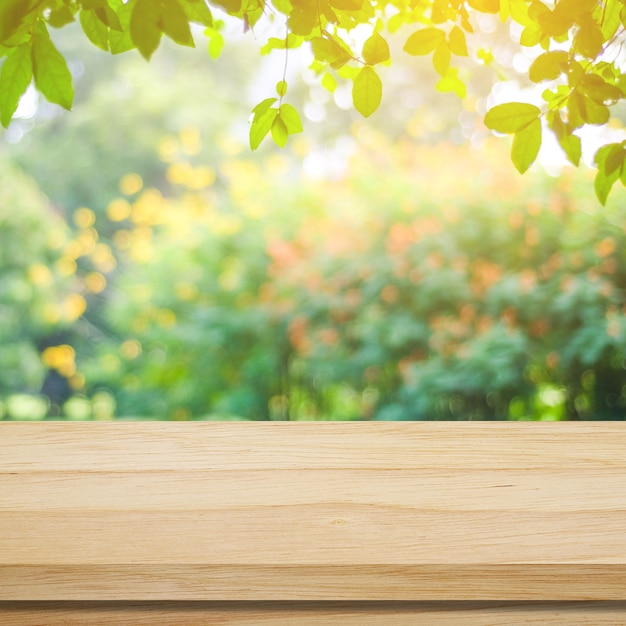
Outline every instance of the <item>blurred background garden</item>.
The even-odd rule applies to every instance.
[[[521,177],[510,164],[508,140],[490,137],[480,122],[481,103],[436,93],[434,72],[418,58],[390,68],[383,107],[368,121],[358,120],[341,85],[314,86],[295,76],[289,94],[304,112],[305,134],[291,138],[284,151],[268,142],[252,154],[247,143],[247,120],[251,106],[265,96],[271,68],[247,49],[246,40],[228,45],[217,62],[209,54],[163,45],[149,65],[135,52],[113,58],[86,43],[79,29],[57,42],[69,60],[77,91],[75,109],[69,114],[30,93],[0,141],[0,419],[327,420],[597,420],[626,418],[626,194],[615,188],[606,207],[600,207],[593,190],[593,171],[545,163]],[[216,34],[209,43],[215,56],[222,41]]]

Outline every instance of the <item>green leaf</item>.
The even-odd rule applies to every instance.
[[[520,45],[527,47],[532,47],[540,43],[543,36],[543,32],[539,26],[533,23],[525,27],[520,36]]]
[[[351,54],[346,50],[335,40],[324,37],[314,37],[311,41],[312,48],[314,56],[317,60],[324,62],[329,63],[333,69],[338,69],[347,63],[351,58]]]
[[[274,141],[279,147],[284,148],[287,142],[289,134],[287,127],[285,123],[279,115],[274,120],[271,127],[271,131],[272,137]]]
[[[117,13],[105,2],[102,7],[95,9],[95,14],[105,25],[111,29],[121,32],[123,29],[119,18]]]
[[[280,117],[285,124],[289,134],[296,134],[302,132],[303,128],[298,111],[290,104],[282,104],[279,113]]]
[[[3,0],[0,3],[0,42],[4,42],[12,36],[21,25],[24,19],[39,3],[34,0]]]
[[[182,2],[182,6],[188,21],[200,24],[209,27],[213,27],[213,18],[211,12],[206,3],[205,0],[187,0]]]
[[[277,98],[273,97],[272,98],[268,98],[264,100],[255,106],[252,111],[254,115],[255,119],[261,116],[276,102],[277,102]]]
[[[442,77],[446,75],[450,66],[451,58],[451,53],[447,42],[443,41],[436,49],[433,54],[432,61],[435,69]]]
[[[601,104],[607,103],[612,104],[623,98],[623,94],[620,88],[608,83],[600,76],[596,74],[586,74],[581,77],[579,88],[581,92],[593,99],[596,103]]]
[[[414,56],[430,54],[446,39],[446,35],[444,31],[438,28],[432,27],[428,27],[417,31],[408,38],[403,48],[405,52]]]
[[[573,165],[578,166],[581,158],[581,142],[580,137],[572,133],[569,127],[564,124],[558,111],[552,111],[549,116],[549,124],[566,156]]]
[[[272,0],[272,4],[275,9],[284,15],[288,16],[293,8],[292,3],[288,0]]]
[[[605,4],[601,28],[602,32],[603,40],[607,41],[611,39],[621,25],[620,16],[620,9],[622,5],[619,0],[607,0]]]
[[[274,108],[269,108],[261,114],[256,114],[251,125],[250,132],[250,146],[252,150],[256,150],[260,144],[270,131],[276,118],[278,115],[278,109]]]
[[[554,80],[567,70],[568,62],[568,54],[564,51],[550,51],[542,54],[534,60],[529,69],[529,78],[534,82],[540,82],[544,80]]]
[[[457,56],[468,56],[468,52],[465,34],[462,29],[455,25],[451,30],[448,37],[450,51]]]
[[[541,145],[542,137],[542,129],[540,120],[537,118],[521,130],[515,133],[512,146],[511,157],[514,165],[521,174],[525,173],[535,160],[538,154]]]
[[[287,92],[287,85],[286,81],[282,80],[276,84],[276,90],[279,96],[283,97]]]
[[[264,45],[260,49],[261,54],[265,55],[276,49],[282,50],[287,48],[290,49],[294,49],[301,46],[304,40],[303,37],[289,33],[286,38],[282,38],[270,37]]]
[[[98,18],[93,10],[87,10],[83,9],[80,13],[80,22],[83,30],[91,42],[97,47],[105,51],[109,51],[109,30],[105,24]]]
[[[117,10],[117,15],[120,26],[120,29],[111,29],[109,33],[109,46],[112,54],[119,54],[127,51],[133,49],[135,45],[132,39],[130,31],[130,23],[132,14],[136,0],[131,0],[126,4],[122,4]]]
[[[554,38],[566,34],[573,25],[576,19],[575,15],[566,11],[561,9],[558,2],[554,11],[547,10],[538,15],[538,21],[544,35]]]
[[[163,32],[171,39],[180,45],[190,47],[194,47],[194,41],[191,32],[188,19],[178,0],[152,0],[161,2],[161,27]]]
[[[445,75],[440,79],[436,85],[436,89],[441,92],[453,92],[460,98],[466,98],[466,85],[458,76],[458,68],[449,68]]]
[[[378,32],[374,32],[370,38],[364,43],[362,52],[363,58],[367,64],[374,65],[389,60],[390,56],[390,52],[388,43]]]
[[[0,71],[0,120],[4,128],[8,126],[16,110],[22,95],[28,87],[32,79],[32,66],[30,45],[24,44],[12,50],[4,62]]]
[[[302,5],[295,6],[288,19],[288,27],[290,31],[296,35],[309,36],[317,24],[318,20],[317,5],[311,2],[310,5],[300,6]]]
[[[352,93],[353,102],[356,109],[363,117],[368,117],[378,109],[382,98],[382,84],[378,76],[373,68],[365,65],[354,79]]]
[[[447,22],[449,18],[450,14],[450,8],[447,0],[433,0],[431,16],[431,20],[433,24],[441,24]]]
[[[500,8],[500,4],[499,0],[468,0],[468,5],[474,9],[481,12],[486,13],[490,13],[494,14],[498,13]]]
[[[582,153],[581,140],[577,135],[569,134],[559,138],[559,143],[564,151],[567,158],[572,164],[578,167]]]
[[[573,41],[573,49],[583,56],[590,59],[594,59],[602,52],[604,41],[604,37],[601,29],[592,18],[589,14],[580,24]]]
[[[64,5],[55,9],[51,10],[47,21],[49,25],[55,28],[60,28],[74,21],[75,21],[74,14],[67,6]]]
[[[194,42],[190,29],[188,19],[178,0],[137,0],[132,11],[130,22],[130,32],[132,40],[144,58],[148,61],[159,45],[162,32],[175,42],[183,46],[194,47]]]
[[[558,0],[557,6],[560,11],[568,14],[575,18],[577,18],[582,15],[590,12],[598,6],[598,0]]]
[[[515,133],[523,129],[539,117],[541,112],[537,106],[531,104],[516,102],[498,105],[489,110],[485,117],[485,125],[492,130],[503,133]]]
[[[607,175],[611,175],[616,171],[621,172],[626,154],[622,145],[614,146],[611,151],[607,154],[606,160],[604,162],[604,168]]]
[[[333,94],[337,87],[337,80],[332,74],[327,72],[323,76],[321,80],[321,85],[329,92]]]
[[[604,125],[610,120],[610,112],[607,106],[598,103],[594,100],[584,95],[581,99],[582,106],[580,112],[584,121],[589,124],[596,125]]]
[[[583,95],[576,91],[574,91],[567,100],[567,112],[568,124],[570,128],[574,129],[582,127],[586,121],[583,116],[585,105]]]
[[[613,185],[620,177],[620,169],[616,168],[609,172],[607,169],[607,163],[613,154],[621,151],[622,155],[624,150],[622,144],[607,144],[599,149],[596,153],[594,159],[598,169],[594,182],[594,188],[597,196],[601,204],[605,205],[608,196]]]
[[[234,15],[240,13],[242,9],[242,0],[212,0],[212,3],[217,5],[225,10],[228,14]]]
[[[32,41],[31,56],[34,80],[38,90],[45,96],[48,101],[58,104],[67,109],[71,109],[74,93],[72,82],[72,78],[64,58],[59,52],[51,40],[45,24],[39,20],[35,27]]]
[[[357,11],[361,9],[363,4],[362,0],[330,0],[330,3],[334,8],[345,11]]]
[[[158,48],[161,38],[162,31],[160,26],[161,18],[161,8],[158,0],[137,0],[133,8],[130,20],[130,34],[134,44],[147,61]]]
[[[213,59],[217,59],[220,55],[224,47],[225,43],[224,37],[221,33],[213,31],[210,36],[207,48],[209,54]]]

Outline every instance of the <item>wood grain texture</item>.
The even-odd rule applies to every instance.
[[[626,427],[620,423],[254,423],[0,423],[0,601],[354,601],[521,601],[626,600]],[[514,623],[493,615],[474,624]],[[262,623],[295,623],[282,618]],[[210,623],[232,623],[225,616]]]
[[[0,616],[3,626],[271,626],[375,626],[381,625],[414,626],[622,626],[626,621],[626,602],[567,602],[522,603],[500,602],[487,603],[469,602],[376,603],[368,602],[350,603],[322,602],[306,603],[300,602],[204,603],[137,603],[95,602],[81,603],[69,602],[61,603],[30,602],[26,603],[0,603]]]

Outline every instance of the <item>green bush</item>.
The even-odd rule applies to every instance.
[[[342,179],[327,183],[295,176],[287,160],[275,156],[263,167],[245,160],[225,160],[216,177],[193,190],[183,184],[179,195],[168,199],[149,189],[128,202],[126,222],[116,237],[121,268],[107,306],[107,320],[116,335],[84,369],[90,390],[106,389],[114,394],[120,414],[173,419],[232,417],[259,419],[623,419],[626,404],[624,367],[625,317],[624,205],[618,199],[600,211],[583,173],[566,172],[560,179],[537,175],[531,183],[500,167],[503,153],[486,148],[479,155],[466,148],[393,145],[374,135]],[[172,162],[171,167],[193,178],[193,166]]]

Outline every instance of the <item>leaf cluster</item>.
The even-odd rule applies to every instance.
[[[391,63],[390,37],[400,38],[405,54],[430,57],[439,78],[437,90],[467,97],[466,75],[457,61],[464,57],[479,65],[493,56],[481,47],[480,14],[487,14],[518,25],[520,47],[532,49],[537,55],[528,72],[529,81],[546,85],[540,102],[501,103],[488,112],[485,125],[494,131],[513,135],[512,160],[519,172],[525,172],[535,161],[546,132],[552,132],[570,162],[578,166],[582,151],[580,130],[587,126],[602,126],[610,123],[613,107],[626,96],[626,81],[621,59],[621,48],[626,30],[626,3],[622,0],[472,0],[427,0],[417,3],[398,0],[208,0],[5,0],[0,9],[0,56],[5,58],[0,75],[0,120],[6,127],[15,113],[20,97],[32,81],[47,99],[69,109],[73,99],[72,77],[65,62],[48,33],[78,19],[86,36],[97,47],[115,54],[136,48],[147,60],[154,54],[164,34],[180,46],[195,46],[191,24],[203,26],[211,56],[217,57],[224,44],[222,21],[213,17],[216,10],[241,20],[244,32],[253,29],[263,20],[284,25],[284,38],[270,37],[260,45],[262,54],[278,49],[288,61],[289,50],[307,45],[313,55],[312,67],[323,86],[332,91],[340,80],[351,81],[354,108],[366,118],[377,112],[383,96],[382,66]],[[266,99],[252,110],[249,142],[254,150],[268,134],[282,147],[290,135],[302,131],[298,113],[283,102],[288,89],[283,75],[276,100]],[[622,148],[613,147],[596,154],[598,173],[595,188],[603,204],[613,183],[626,180]],[[370,30],[365,40],[355,36],[357,28]]]

